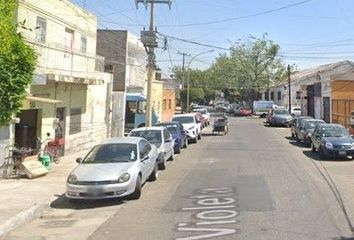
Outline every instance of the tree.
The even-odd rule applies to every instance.
[[[199,103],[200,101],[204,100],[204,90],[201,88],[190,88],[189,97],[190,103],[195,102]],[[187,106],[187,89],[185,88],[186,89],[182,89],[180,93],[180,100],[183,104],[183,106]]]
[[[17,4],[17,0],[0,0],[0,49],[0,126],[8,123],[19,110],[26,95],[26,90],[29,84],[31,83],[36,61],[36,56],[33,49],[25,44],[21,35],[17,31],[17,24],[15,24],[16,18]]]

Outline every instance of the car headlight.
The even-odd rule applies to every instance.
[[[118,179],[118,183],[122,183],[127,182],[130,178],[130,174],[129,173],[125,173],[121,175]]]
[[[310,133],[309,131],[307,134],[308,137],[311,137],[312,135],[311,131]]]
[[[325,145],[326,148],[331,149],[333,148],[333,144],[329,142],[328,141]]]
[[[67,179],[67,183],[72,184],[77,184],[77,176],[73,174],[71,174]]]
[[[354,143],[353,144],[352,142],[351,147],[354,148]]]

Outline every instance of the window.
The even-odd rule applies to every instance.
[[[80,49],[82,53],[86,53],[87,49],[87,38],[85,36],[81,36],[81,45]]]
[[[77,107],[79,108],[71,108],[70,111],[70,126],[69,133],[70,135],[73,134],[81,132],[81,115],[82,111],[81,107]]]
[[[281,100],[281,91],[279,91],[278,90],[277,95],[278,100]]]
[[[163,101],[163,110],[166,110],[166,106],[167,108],[166,103],[167,105],[167,100],[165,98]]]
[[[113,73],[113,65],[105,65],[104,68],[104,72]]]
[[[164,139],[165,141],[169,139],[171,136],[168,130],[166,129],[163,130]]]
[[[172,109],[172,100],[170,98],[169,101],[168,108],[171,109]]]
[[[271,92],[271,100],[274,100],[274,92]]]
[[[302,92],[298,91],[296,93],[296,99],[301,99],[301,93]]]
[[[269,100],[269,92],[265,92],[264,95],[265,99],[264,97],[265,100]]]
[[[46,39],[46,19],[39,17],[37,17],[36,24],[36,42],[41,43],[45,43]]]

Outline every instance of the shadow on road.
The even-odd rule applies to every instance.
[[[340,161],[344,162],[345,161],[351,161],[353,160],[346,157],[326,157],[328,158],[324,160],[320,159],[319,153],[315,152],[310,151],[312,150],[305,150],[304,149],[303,154],[312,159],[316,161],[323,161],[321,162],[330,161]]]
[[[340,237],[336,238],[333,238],[333,240],[354,240],[354,237],[348,237],[350,238],[346,237]]]
[[[50,206],[51,208],[60,209],[74,209],[78,210],[85,209],[90,209],[104,207],[123,204],[129,199],[125,198],[120,198],[97,200],[79,200],[71,201],[63,194],[59,195],[57,199],[52,202],[51,202]]]
[[[291,141],[289,141],[289,143],[295,146],[300,147],[305,147],[303,142]]]

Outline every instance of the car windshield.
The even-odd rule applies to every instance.
[[[136,144],[124,143],[113,143],[111,144],[103,144],[95,146],[89,153],[83,161],[82,163],[84,164],[101,163],[109,163],[128,162],[135,161],[137,158],[137,148]]]
[[[166,126],[166,127],[171,134],[177,134],[178,133],[177,128],[178,127],[173,125],[170,125]]]
[[[182,116],[178,117],[175,117],[174,116],[173,121],[177,121],[183,124],[195,123],[194,122],[194,117],[192,116]]]
[[[305,127],[306,130],[313,129],[319,124],[324,123],[320,121],[308,121],[310,122],[306,122]]]
[[[133,131],[128,135],[132,136],[145,138],[147,140],[151,143],[154,144],[163,142],[162,141],[161,130],[140,130],[138,131]]]
[[[324,127],[323,130],[322,136],[325,137],[348,137],[350,136],[348,132],[345,128],[341,127],[334,126],[336,127]]]
[[[288,110],[284,109],[280,109],[282,110],[276,110],[275,109],[274,114],[279,115],[289,115]]]

